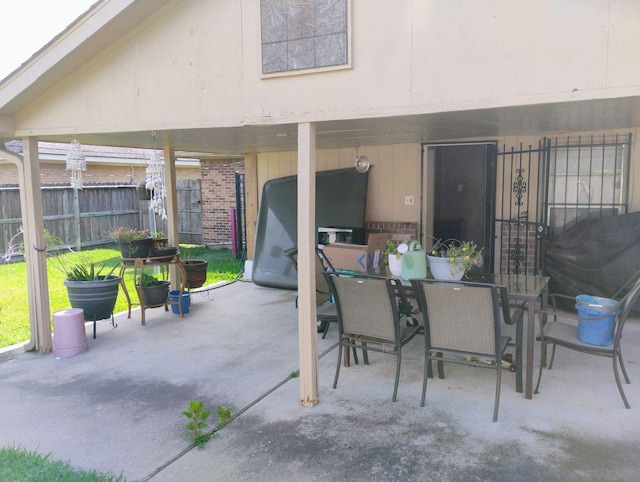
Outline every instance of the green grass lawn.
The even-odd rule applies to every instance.
[[[112,472],[104,473],[93,470],[86,471],[73,466],[69,463],[52,459],[49,454],[43,456],[36,451],[29,451],[21,447],[5,447],[0,449],[0,481],[23,482],[60,481],[73,482],[125,482],[124,476],[116,475]]]
[[[0,280],[3,288],[0,292],[0,348],[29,340],[30,335],[27,293],[26,264],[22,262],[0,264]],[[206,285],[235,279],[243,270],[242,262],[234,259],[229,250],[210,250],[205,248],[181,246],[181,252],[183,260],[187,251],[192,259],[206,259],[208,264]],[[80,263],[85,264],[94,263],[98,266],[106,265],[105,275],[112,267],[116,267],[114,274],[119,274],[120,258],[120,251],[114,247],[88,250],[75,253],[65,253],[60,255],[66,264]],[[60,260],[53,256],[47,258],[47,266],[51,314],[70,307],[64,283],[65,275],[59,268]],[[133,302],[138,301],[132,278],[134,270],[128,270],[124,279]],[[127,310],[127,302],[121,288],[115,308],[115,313]]]

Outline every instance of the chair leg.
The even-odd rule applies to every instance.
[[[427,383],[430,373],[428,373],[432,371],[431,366],[431,360],[426,349],[425,350],[425,368],[423,371],[423,382],[420,407],[425,407],[425,402]]]
[[[323,339],[325,339],[326,336],[330,326],[332,320],[325,320],[325,324],[323,333],[322,338]]]
[[[552,367],[554,360],[555,356],[556,348],[557,345],[554,342],[553,346],[551,358],[549,362],[548,369],[552,369]]]
[[[620,365],[621,368],[626,382],[628,384],[630,384],[630,380],[627,374],[623,360],[621,352],[621,350],[619,347],[618,352],[618,357]]]
[[[338,379],[339,375],[340,367],[342,360],[343,341],[341,340],[340,339],[338,346],[338,358],[336,372],[333,386],[334,390],[337,386]],[[347,346],[347,351],[348,349],[348,344]]]
[[[363,342],[362,345],[363,356],[364,364],[367,365],[369,364],[368,355],[367,345],[366,342]]]
[[[627,409],[630,409],[630,406],[623,389],[618,371],[617,364],[617,358],[614,354],[613,359],[613,369],[616,382],[621,396],[624,404]]]
[[[397,398],[397,394],[399,382],[401,363],[401,348],[399,348],[396,354],[397,361],[396,364],[396,372],[394,386],[394,390],[393,394],[392,401],[395,402]]]
[[[497,372],[496,389],[494,407],[493,422],[497,422],[498,416],[499,405],[500,395],[501,383],[502,365],[501,360],[497,360]]]
[[[542,373],[544,365],[542,358],[540,361],[538,378],[535,389],[534,390],[534,394],[538,394],[539,392],[539,388],[541,380]],[[545,353],[545,358],[546,356],[546,348],[547,342],[546,344],[543,337],[541,340],[541,352]],[[549,369],[551,368],[551,364],[549,364]],[[554,351],[555,349],[555,344],[554,346]]]

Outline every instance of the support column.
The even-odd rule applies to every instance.
[[[317,334],[316,322],[317,318],[315,296],[316,289],[315,274],[315,223],[315,209],[316,187],[315,183],[316,159],[316,129],[314,123],[300,123],[298,127],[298,147],[297,224],[298,252],[297,264],[298,276],[298,303],[300,382],[301,402],[303,406],[314,406],[319,402],[318,383]]]
[[[42,353],[52,352],[52,341],[48,283],[46,261],[46,247],[44,235],[44,227],[38,147],[38,141],[36,137],[23,138],[23,157],[6,150],[4,140],[0,144],[0,150],[2,157],[16,165],[18,172],[25,253],[27,272],[27,293],[29,310],[30,330],[30,340],[25,346],[26,351],[37,350]]]
[[[167,232],[168,242],[170,246],[179,246],[179,227],[177,197],[177,192],[175,158],[175,151],[169,139],[165,139],[163,152],[164,156],[166,197],[167,227]],[[169,273],[172,284],[172,289],[178,289],[178,284],[177,277],[178,271],[175,265],[171,265]]]

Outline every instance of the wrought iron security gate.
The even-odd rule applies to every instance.
[[[549,177],[550,141],[546,139],[541,139],[537,148],[531,146],[507,149],[505,145],[497,154],[496,227],[495,233],[498,238],[498,271],[502,273],[523,274],[539,274],[542,269],[542,264],[547,222],[546,208]]]

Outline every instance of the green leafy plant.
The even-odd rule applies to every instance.
[[[459,263],[463,267],[465,271],[475,266],[481,266],[484,261],[482,253],[482,249],[477,246],[473,241],[461,241],[451,238],[444,241],[437,240],[429,252],[429,256],[443,258],[447,258],[451,264]]]
[[[140,281],[140,286],[144,287],[148,287],[157,285],[161,283],[161,279],[160,281],[155,275],[150,274],[143,269],[141,274]]]
[[[105,278],[111,276],[117,266],[113,266],[109,272],[105,275],[102,274],[107,265],[103,263],[101,267],[96,270],[94,263],[90,263],[89,267],[79,264],[74,264],[68,267],[61,263],[65,272],[67,281],[97,281]]]
[[[204,410],[204,403],[201,401],[190,400],[188,408],[186,411],[181,412],[181,414],[188,418],[189,422],[185,426],[186,431],[196,444],[198,447],[202,447],[211,437],[211,434],[203,433],[203,430],[209,426],[205,421],[210,415],[210,410]]]
[[[141,230],[133,228],[126,228],[122,227],[115,228],[106,234],[118,243],[124,244],[125,243],[130,243],[134,241],[146,239],[150,237],[149,230],[145,229]]]
[[[190,400],[188,409],[180,413],[190,420],[185,426],[188,435],[200,449],[206,442],[212,438],[216,437],[216,431],[232,421],[231,410],[218,406],[217,413],[219,423],[215,430],[208,432],[203,431],[209,426],[206,421],[210,415],[210,410],[205,410],[203,401]]]
[[[388,264],[388,255],[393,254],[397,257],[395,258],[400,260],[401,254],[398,250],[398,246],[403,245],[409,246],[410,240],[405,240],[397,245],[391,240],[388,240],[385,250],[383,253],[383,260],[384,264]]]
[[[231,410],[218,406],[217,413],[219,421],[219,427],[221,427],[231,423]]]

